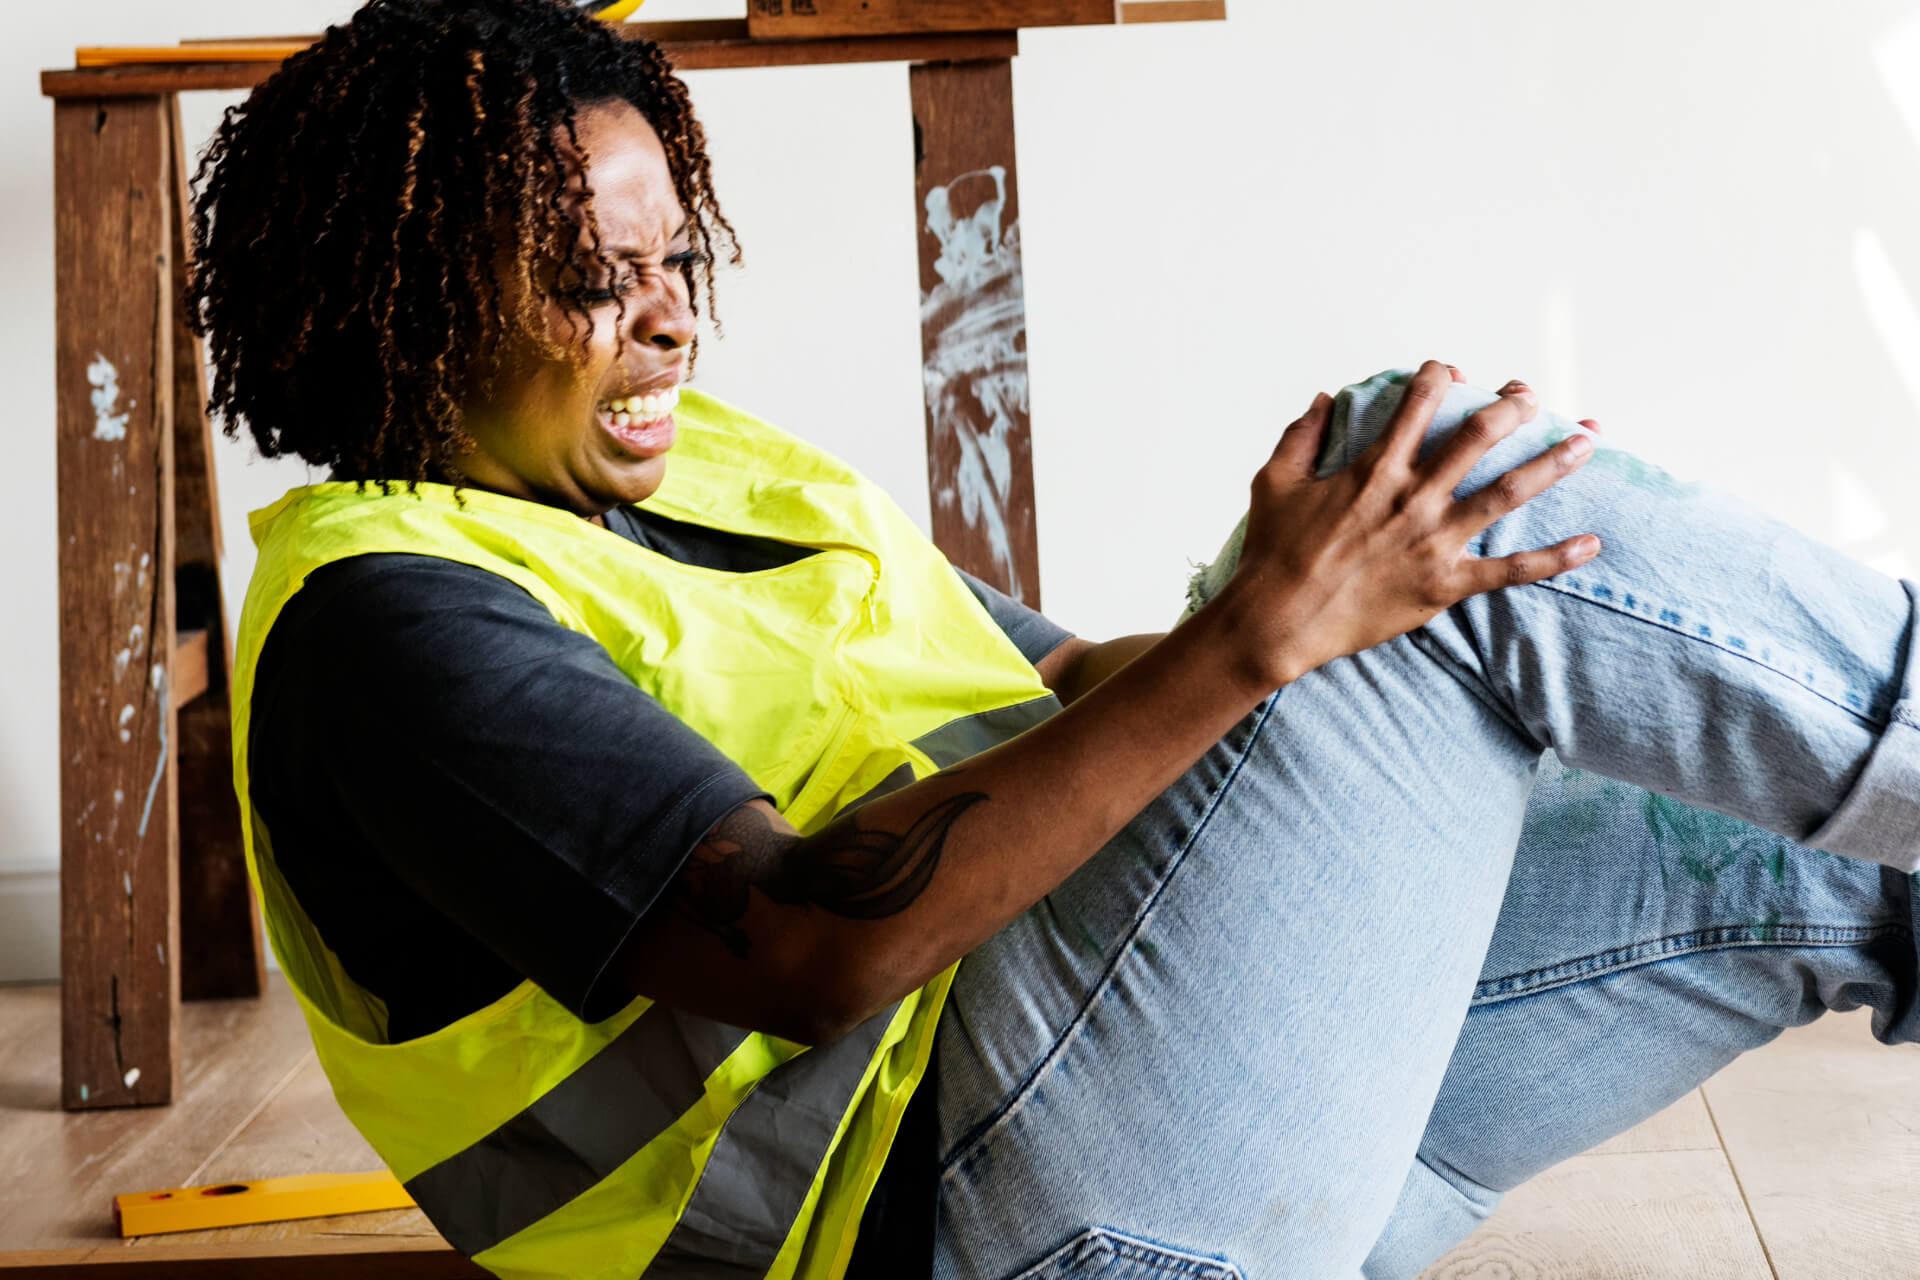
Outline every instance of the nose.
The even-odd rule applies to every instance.
[[[630,339],[670,353],[689,345],[694,336],[695,318],[690,304],[688,282],[676,271],[664,281],[663,287],[648,291],[647,301],[635,309],[631,318]]]

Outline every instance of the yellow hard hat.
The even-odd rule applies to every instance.
[[[590,14],[610,23],[623,21],[639,8],[645,0],[574,0],[578,7]]]

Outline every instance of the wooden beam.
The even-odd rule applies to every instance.
[[[783,39],[1006,30],[1034,27],[1077,25],[1111,25],[1119,21],[1119,0],[749,0],[747,22],[755,39]]]
[[[767,41],[748,38],[743,22],[631,24],[640,27],[695,27],[728,33],[661,40],[661,47],[677,71],[895,61],[912,62],[1011,57],[1017,52],[1017,37],[1012,30]],[[222,42],[234,46],[231,57],[221,61],[137,63],[42,71],[42,95],[57,99],[149,96],[188,91],[250,89],[271,76],[285,57],[307,45],[299,42],[260,43]],[[127,57],[141,56],[142,48],[117,51]],[[628,32],[629,38],[645,38],[644,32]]]
[[[177,95],[168,96],[168,114],[173,240],[173,369],[176,553],[173,565],[177,620],[199,638],[198,689],[176,680],[179,862],[180,994],[186,1000],[258,997],[265,986],[265,947],[252,886],[247,874],[239,808],[234,792],[230,689],[234,647],[228,631],[221,566],[220,506],[213,457],[213,429],[208,415],[203,344],[186,323],[184,300],[190,262],[188,160]]]
[[[1207,21],[1224,21],[1227,17],[1226,0],[1150,0],[1150,2],[1130,2],[1121,4],[1121,22],[1125,24]]]
[[[1000,60],[922,65],[911,69],[926,431],[933,540],[953,563],[1037,609],[1040,601],[1028,392],[1025,314],[1014,140],[1011,62]]]
[[[664,42],[661,46],[677,71],[876,62],[907,62],[1007,58],[1017,55],[1017,34],[1013,29],[965,33],[873,36],[837,39],[762,41],[758,40],[712,41],[682,45]]]
[[[172,239],[166,106],[162,98],[114,101],[65,100],[55,105],[56,371],[61,694],[62,1101],[70,1109],[168,1102],[178,1073],[178,955],[174,666],[172,435]]]
[[[371,1238],[345,1236],[322,1241],[310,1237],[284,1241],[182,1246],[116,1242],[94,1248],[29,1251],[0,1254],[0,1268],[10,1280],[274,1280],[485,1280],[489,1273],[457,1253],[441,1239],[413,1237]]]
[[[180,632],[176,639],[173,658],[172,690],[177,712],[205,693],[207,686],[207,632],[201,629]]]

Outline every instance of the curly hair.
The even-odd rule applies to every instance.
[[[444,475],[471,445],[458,408],[471,390],[488,391],[488,363],[508,333],[541,334],[535,315],[548,298],[584,316],[571,283],[573,248],[583,238],[605,268],[591,198],[563,201],[568,173],[562,138],[581,156],[575,112],[598,103],[630,102],[661,138],[695,251],[680,267],[695,313],[712,302],[714,260],[740,261],[737,243],[714,195],[704,135],[685,89],[656,45],[622,36],[563,0],[369,0],[349,21],[294,57],[225,115],[196,172],[187,317],[208,343],[213,370],[209,404],[232,437],[244,421],[263,456],[293,454],[346,480],[412,484]]]

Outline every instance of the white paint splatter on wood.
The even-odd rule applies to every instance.
[[[138,1067],[128,1068],[123,1077],[124,1086],[131,1091],[141,1077],[141,1071]]]
[[[158,725],[158,749],[154,769],[138,827],[138,835],[143,840],[147,832],[158,787],[170,760],[170,746],[168,734],[168,691],[166,687],[166,673],[162,664],[154,663],[151,669],[151,680],[155,693],[156,720]]]
[[[124,743],[131,740],[131,732],[129,726],[135,714],[135,708],[130,704],[124,705],[118,719],[119,727],[119,737]]]
[[[933,499],[944,508],[958,503],[964,524],[982,532],[1016,599],[1024,594],[1014,559],[1007,513],[1013,477],[1011,436],[1029,412],[1022,268],[1018,223],[1001,230],[1006,201],[1006,170],[1002,165],[964,174],[926,194],[927,230],[941,246],[934,268],[942,283],[922,295],[921,316],[926,353],[923,375],[935,449],[948,437],[956,442],[958,463],[950,483],[939,486]],[[995,192],[964,217],[955,213],[956,189],[991,181]]]
[[[90,399],[95,415],[94,438],[106,441],[124,441],[133,401],[128,402],[127,410],[118,412],[119,389],[117,368],[102,354],[97,354],[86,370],[88,383],[92,388]]]

